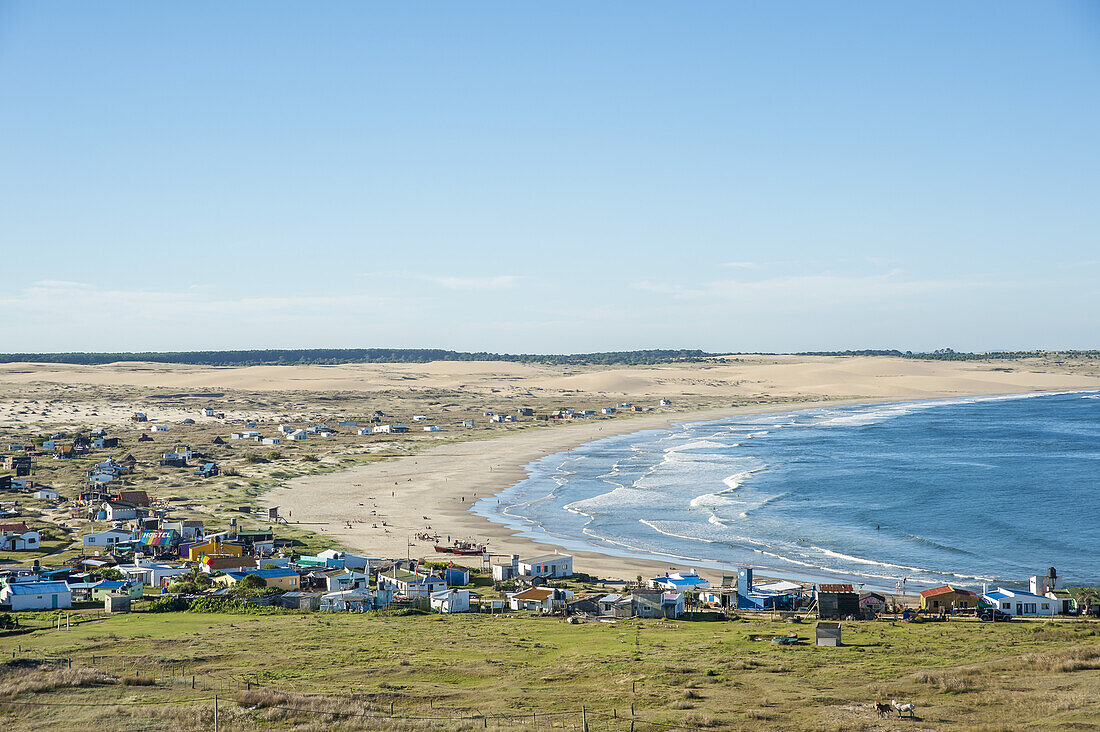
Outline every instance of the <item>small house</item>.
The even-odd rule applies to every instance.
[[[818,610],[819,619],[839,619],[860,616],[859,597],[850,583],[836,583],[834,584],[822,584],[817,587],[815,594]]]
[[[885,596],[879,593],[871,591],[863,591],[859,593],[859,606],[865,615],[868,613],[880,613],[885,612],[887,605],[887,601]]]
[[[633,616],[645,618],[663,618],[674,619],[680,617],[685,611],[685,603],[684,594],[680,592],[646,591],[635,591],[631,597]]]
[[[34,530],[27,530],[8,533],[8,532],[0,533],[0,550],[9,551],[15,551],[36,550],[40,548],[40,535],[38,531]]]
[[[51,501],[55,501],[60,500],[61,495],[58,491],[51,489],[40,489],[34,493],[34,497],[40,499]]]
[[[710,582],[701,578],[696,569],[691,571],[670,574],[666,572],[664,576],[651,579],[650,584],[653,588],[662,589],[675,592],[694,591],[710,588]]]
[[[554,588],[540,587],[534,587],[523,591],[509,595],[510,604],[512,609],[518,611],[530,611],[548,613],[559,609],[563,609],[568,599],[572,598],[574,593],[571,591]]]
[[[230,587],[236,584],[247,576],[251,575],[263,579],[267,587],[273,587],[289,591],[295,591],[299,589],[299,575],[295,570],[288,568],[276,568],[274,569],[245,569],[227,572],[223,575],[213,579],[214,582]]]
[[[137,518],[137,507],[132,503],[124,501],[116,501],[108,500],[103,503],[102,507],[105,514],[105,519],[112,522],[132,520]]]
[[[522,560],[518,562],[518,574],[534,577],[570,577],[573,573],[573,556],[555,553]]]
[[[72,596],[66,581],[31,581],[29,582],[15,582],[5,585],[0,591],[0,604],[9,606],[12,611],[68,609],[72,607]]]
[[[131,609],[131,597],[127,594],[123,594],[107,593],[104,597],[104,609],[107,614],[120,614],[129,613]]]
[[[446,567],[443,572],[444,579],[450,587],[469,585],[471,576],[470,571],[467,567],[457,566]]]
[[[841,625],[837,622],[819,622],[816,627],[815,632],[817,646],[838,647],[842,645],[841,638]]]
[[[999,587],[995,590],[982,595],[982,599],[995,608],[1014,616],[1053,616],[1056,612],[1055,601],[1047,597],[1020,590],[1011,590]]]
[[[207,407],[209,408],[203,408],[202,412],[203,416],[208,417],[214,417],[215,413],[215,409]]]
[[[262,444],[268,445],[275,446],[281,445],[281,439],[277,437],[267,437],[262,440]]]
[[[296,441],[305,440],[308,438],[308,433],[304,430],[300,429],[292,432],[288,435],[288,439]]]
[[[418,422],[420,422],[427,421],[428,417],[424,415],[416,415],[413,417],[413,421]]]
[[[473,419],[464,419],[461,425],[465,428],[472,428],[476,425]]]
[[[82,538],[82,542],[83,546],[92,547],[99,547],[110,549],[121,543],[128,543],[134,541],[134,536],[132,532],[126,531],[119,529],[107,529],[109,530],[86,534]]]
[[[389,591],[396,595],[402,595],[408,597],[429,597],[433,594],[447,589],[446,581],[436,576],[405,570],[395,567],[385,572],[380,572],[378,576],[377,587],[379,591]]]
[[[195,475],[206,478],[217,476],[219,472],[219,469],[217,464],[213,462],[209,462],[194,471]]]
[[[459,589],[448,589],[431,594],[430,603],[432,609],[442,613],[448,613],[469,612],[470,608],[470,600],[471,594],[469,590]]]
[[[370,578],[368,574],[347,570],[337,570],[326,576],[326,589],[331,592],[359,588],[369,588],[370,582]]]
[[[668,399],[662,399],[658,402],[660,406],[671,406],[672,402]]]
[[[519,416],[529,417],[534,415],[534,411],[532,408],[522,407],[517,410]]]
[[[958,609],[965,609],[972,610],[978,607],[979,596],[972,591],[956,588],[949,585],[945,585],[938,587],[920,591],[920,610],[935,613],[950,613]]]
[[[153,425],[152,430],[154,432],[167,432],[169,428],[165,425]]]
[[[423,427],[423,431],[428,432],[442,432],[441,428],[437,425],[432,425]]]

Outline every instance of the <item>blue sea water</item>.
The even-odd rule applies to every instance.
[[[1100,393],[1033,394],[835,407],[741,417],[606,438],[532,462],[527,479],[475,506],[475,511],[527,536],[567,547],[716,568],[754,565],[759,573],[808,580],[851,580],[890,590],[904,579],[910,589],[948,583],[979,588],[982,583],[1018,584],[1054,565],[1063,584],[1100,584]]]

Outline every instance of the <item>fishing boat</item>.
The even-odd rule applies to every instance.
[[[484,554],[486,548],[484,544],[476,544],[472,542],[464,541],[456,541],[451,545],[447,546],[435,545],[435,551],[441,553],[449,553],[459,555],[479,555]]]

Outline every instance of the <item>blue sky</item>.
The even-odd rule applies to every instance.
[[[276,347],[436,347],[517,352],[569,352],[657,347],[782,351],[878,347],[961,349],[1100,346],[1100,10],[1094,2],[596,3],[0,2],[0,247],[3,253],[6,350],[156,350]]]

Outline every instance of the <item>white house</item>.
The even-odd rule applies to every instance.
[[[1057,612],[1058,604],[1051,598],[1022,591],[1009,590],[999,586],[995,591],[989,592],[982,595],[982,599],[1001,611],[1014,616],[1054,616]]]
[[[427,416],[423,415],[416,415],[413,417],[413,421],[420,422],[427,421]]]
[[[40,535],[38,531],[32,530],[25,531],[5,532],[0,535],[0,550],[11,551],[36,550],[40,548]]]
[[[710,583],[699,576],[696,570],[670,574],[666,572],[664,576],[651,579],[650,583],[652,587],[669,591],[677,592],[702,590],[710,588]]]
[[[569,555],[557,554],[548,554],[518,561],[518,570],[520,574],[538,577],[568,577],[573,575],[573,557]]]
[[[443,579],[395,568],[386,572],[379,573],[377,587],[379,591],[388,590],[395,594],[410,597],[429,597],[433,594],[447,589],[447,584]]]
[[[469,612],[470,608],[470,590],[448,589],[439,592],[433,593],[430,599],[431,609],[444,613]]]
[[[104,531],[86,534],[82,538],[83,546],[111,548],[120,543],[130,542],[134,540],[134,535],[130,532],[117,529],[109,529]]]
[[[601,413],[607,415],[616,413],[617,409],[613,407],[606,407],[601,409]]]
[[[214,417],[215,413],[214,409],[207,407],[202,410],[203,416],[208,417]]]
[[[67,583],[63,581],[35,581],[33,582],[17,582],[9,584],[0,589],[0,603],[10,606],[13,611],[63,609],[72,608],[72,595]]]
[[[309,434],[304,430],[299,429],[292,432],[288,435],[288,439],[296,441],[301,440],[306,440]]]
[[[113,501],[109,500],[103,502],[103,508],[106,520],[113,522],[129,520],[137,518],[137,508],[133,503],[122,501]]]
[[[51,489],[40,489],[33,494],[35,498],[53,501],[56,501],[60,499],[60,494],[58,491]]]
[[[372,562],[376,563],[380,560],[376,557],[366,557],[357,555],[342,551],[331,549],[327,549],[317,554],[316,556],[323,559],[335,559],[339,560],[343,563],[343,567],[348,570],[356,570],[369,573]]]
[[[358,428],[357,433],[360,436],[365,436],[371,434],[371,427],[363,427],[362,428]]]
[[[360,588],[365,588],[369,589],[370,578],[368,574],[349,570],[331,575],[326,577],[326,589],[331,592]]]
[[[438,432],[442,431],[440,427],[436,425],[429,426],[425,426],[422,431],[429,432]]]
[[[278,425],[278,431],[284,434],[288,435],[294,432],[297,429],[291,425],[283,424]]]
[[[475,423],[473,419],[464,419],[462,425],[463,427],[467,428],[471,428],[475,426]]]
[[[672,402],[668,399],[662,399],[658,402],[660,406],[671,406]]]
[[[178,575],[189,573],[189,569],[185,567],[174,567],[170,565],[161,563],[146,562],[137,558],[134,565],[120,565],[116,568],[127,577],[130,581],[153,587],[159,587],[166,584],[165,580]]]
[[[388,425],[379,425],[374,427],[372,431],[375,433],[384,434],[406,433],[410,430],[405,424],[390,424]]]
[[[268,445],[276,446],[281,445],[281,439],[276,437],[269,437],[262,440],[263,444]]]
[[[151,428],[153,432],[164,432],[168,431],[168,427],[165,425],[155,425]]]
[[[564,605],[575,594],[571,591],[554,588],[534,587],[523,591],[509,595],[509,601],[512,609],[518,611],[550,612]]]

